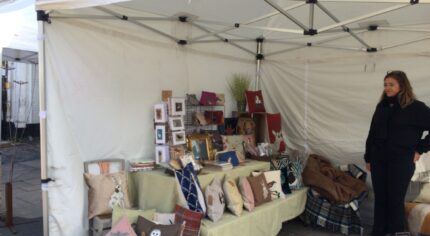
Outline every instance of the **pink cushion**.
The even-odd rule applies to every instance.
[[[238,182],[238,186],[243,200],[245,209],[249,210],[247,211],[252,211],[255,207],[254,195],[253,194],[252,189],[246,177],[240,177]]]
[[[127,216],[123,216],[120,220],[106,235],[107,236],[121,235],[132,236],[137,236],[133,229],[128,221],[128,220]]]

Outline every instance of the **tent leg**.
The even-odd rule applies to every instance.
[[[45,180],[48,180],[47,165],[47,146],[46,139],[47,141],[46,124],[46,98],[45,57],[45,42],[44,38],[45,36],[44,29],[45,23],[42,19],[38,19],[39,29],[38,35],[39,41],[39,102],[40,130],[40,154],[41,164],[42,198],[43,224],[43,236],[49,236],[49,224],[48,217],[49,213],[48,208],[48,182]]]
[[[259,90],[260,88],[261,70],[261,62],[264,58],[263,54],[262,53],[263,41],[265,40],[262,38],[258,38],[256,39],[257,43],[257,47],[256,62],[256,75],[255,86],[255,90]]]

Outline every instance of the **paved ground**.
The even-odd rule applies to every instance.
[[[1,219],[0,224],[0,236],[7,236],[11,235],[24,236],[39,236],[43,235],[42,231],[42,211],[41,202],[40,179],[40,164],[39,145],[37,140],[34,141],[6,147],[1,147],[0,151],[2,154],[2,180],[0,198],[0,215]],[[323,230],[319,230],[304,226],[300,220],[296,219],[291,221],[284,223],[283,228],[277,236],[339,236],[342,234],[327,232]],[[16,234],[13,234],[11,230],[5,227],[4,220],[5,213],[4,196],[4,184],[9,181],[10,160],[15,156],[15,163],[13,171],[13,220]],[[367,223],[365,226],[365,235],[369,235],[369,227]],[[366,215],[365,220],[370,218]]]

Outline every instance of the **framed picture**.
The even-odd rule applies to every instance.
[[[157,123],[163,123],[167,122],[167,104],[163,103],[159,103],[161,104],[155,104],[154,107],[154,122]]]
[[[163,163],[165,163],[169,161],[170,160],[170,156],[169,147],[168,145],[156,145],[155,148],[155,158],[156,164]]]
[[[166,142],[166,127],[163,125],[156,125],[155,128],[155,138],[156,144],[165,144]]]
[[[183,130],[184,128],[184,126],[183,117],[181,116],[177,117],[169,117],[169,125],[171,130],[174,131]]]
[[[185,99],[183,98],[170,98],[169,101],[170,108],[171,114],[171,116],[182,116],[186,114],[185,111]]]
[[[212,149],[212,143],[211,138],[209,134],[189,134],[187,138],[187,146],[189,150],[193,153],[195,160],[203,161],[210,160],[214,160],[214,153]]]
[[[185,144],[186,142],[186,138],[185,131],[174,131],[176,132],[172,132],[172,141],[173,145],[178,145]]]

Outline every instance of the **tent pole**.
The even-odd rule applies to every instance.
[[[342,29],[347,32],[354,38],[358,41],[364,46],[367,48],[371,48],[372,47],[365,42],[365,41],[360,38],[353,32],[347,27],[345,25],[341,25]],[[332,19],[336,22],[340,22],[340,20],[335,16],[326,8],[320,3],[316,2],[318,3],[316,3],[319,8]]]
[[[342,21],[335,24],[324,27],[319,29],[318,32],[320,33],[337,27],[346,25],[366,19],[372,17],[383,14],[389,12],[394,11],[398,9],[406,7],[411,6],[410,4],[399,4],[401,5],[396,5],[394,6],[367,14],[366,14],[362,16],[352,18],[348,20]]]
[[[255,90],[259,90],[260,88],[261,70],[261,62],[264,58],[263,53],[262,55],[262,50],[264,38],[258,38],[256,39],[257,43],[257,47],[256,62],[256,77],[255,86]]]
[[[284,10],[278,5],[269,0],[264,0],[264,1],[277,10],[283,15],[289,19],[293,22],[298,26],[304,30],[307,31],[310,29],[307,27],[294,17],[288,13]]]
[[[47,125],[46,118],[46,95],[45,64],[45,33],[44,26],[45,22],[39,18],[39,14],[46,14],[42,11],[38,11],[38,44],[39,52],[38,56],[39,66],[39,106],[40,128],[40,151],[41,173],[41,180],[42,200],[43,222],[43,236],[49,236],[49,225],[48,218],[49,214],[48,209],[48,190],[47,157],[47,134],[46,129]]]

